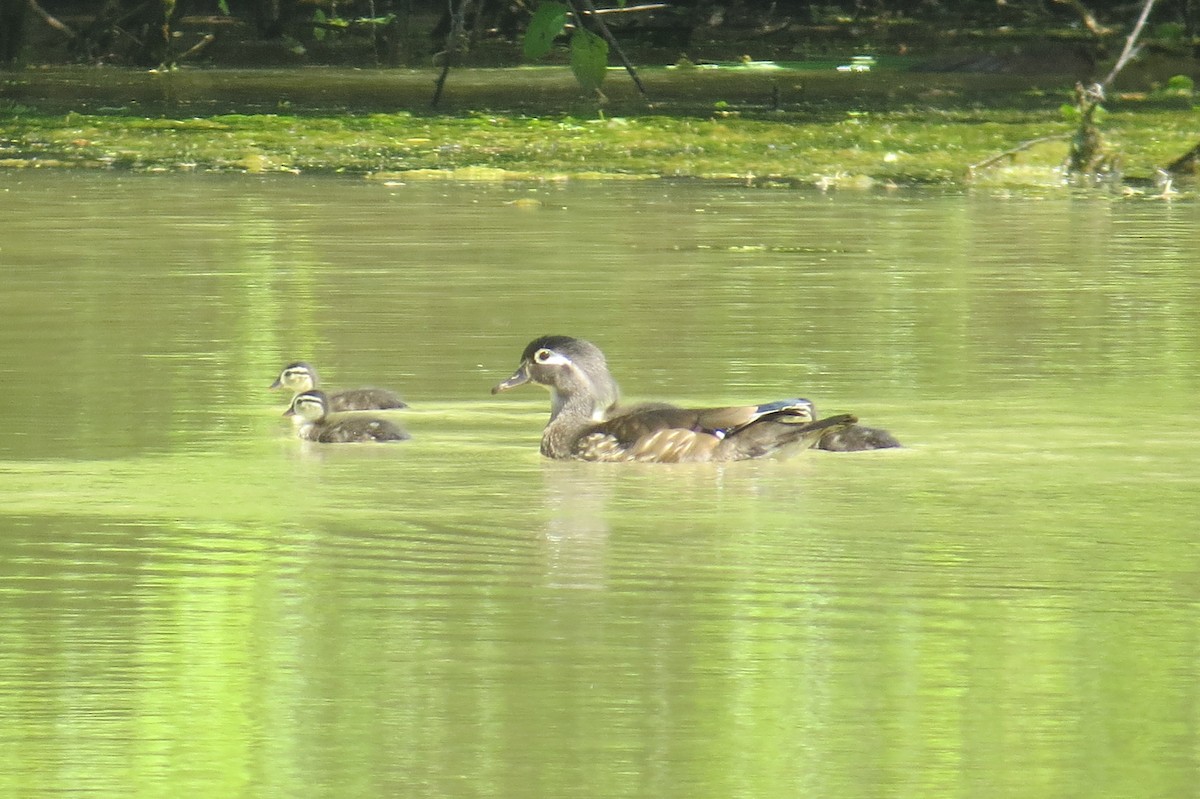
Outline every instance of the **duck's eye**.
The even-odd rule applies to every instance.
[[[546,363],[551,359],[553,354],[550,350],[544,348],[536,351],[534,358],[539,363]]]

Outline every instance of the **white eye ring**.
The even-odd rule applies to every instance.
[[[535,352],[531,360],[538,365],[555,366],[569,366],[572,362],[565,356],[548,348],[541,348]]]

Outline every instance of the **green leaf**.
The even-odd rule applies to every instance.
[[[1195,83],[1190,77],[1181,74],[1172,76],[1167,83],[1167,89],[1170,91],[1190,95],[1194,90]]]
[[[218,0],[217,6],[220,13],[225,16],[231,16],[227,1],[228,0]]]
[[[608,44],[602,37],[578,27],[570,40],[570,66],[579,84],[587,91],[597,91],[604,80],[607,70]]]
[[[554,39],[563,32],[569,10],[566,5],[556,2],[544,2],[539,5],[530,22],[524,37],[523,47],[525,58],[532,60],[540,59],[550,52]]]
[[[1187,34],[1187,29],[1184,24],[1173,22],[1169,22],[1160,24],[1154,28],[1153,36],[1157,39],[1167,40],[1173,42],[1178,42],[1184,38]]]
[[[319,27],[314,27],[312,33],[315,40],[320,41],[324,39],[327,32],[325,28],[317,26]],[[317,23],[326,23],[327,19],[325,13],[319,8],[314,11],[313,17],[313,21]]]
[[[1064,120],[1071,122],[1077,122],[1081,115],[1078,107],[1072,104],[1065,103],[1060,106],[1060,113]]]

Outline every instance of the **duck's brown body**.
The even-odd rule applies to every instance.
[[[628,409],[619,408],[604,421],[580,426],[562,425],[562,414],[544,431],[541,452],[550,458],[611,462],[657,462],[664,463],[733,461],[794,454],[815,445],[826,432],[842,429],[856,421],[852,415],[845,415],[814,421],[806,413],[791,409],[762,412],[758,406],[698,410],[657,406],[644,409],[636,406]],[[746,421],[735,421],[729,417],[738,417]]]
[[[380,419],[359,417],[341,419],[334,421],[329,420],[301,425],[298,434],[302,439],[319,443],[353,443],[402,441],[411,438],[408,434],[389,421]]]
[[[326,393],[329,412],[402,409],[409,406],[395,393],[389,390],[377,388],[360,388]],[[305,362],[294,362],[284,367],[270,389],[289,388],[295,395],[316,389],[319,381],[315,367]]]
[[[523,354],[520,367],[512,377],[492,389],[494,394],[532,381],[550,389],[552,398],[551,418],[542,435],[541,452],[548,458],[616,462],[660,462],[664,463],[733,461],[791,454],[814,446],[823,435],[852,426],[856,417],[844,415],[816,421],[808,400],[795,399],[750,406],[703,409],[686,409],[664,404],[623,407],[617,404],[619,392],[600,350],[588,342],[563,336],[548,336],[532,341]]]

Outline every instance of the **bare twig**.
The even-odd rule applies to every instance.
[[[77,38],[76,32],[71,28],[43,9],[37,0],[28,0],[28,5],[31,10],[41,18],[46,24],[73,39]]]
[[[1138,48],[1135,47],[1137,41],[1153,7],[1157,0],[1144,0],[1141,13],[1134,27],[1127,38],[1122,52],[1109,74],[1102,82],[1101,86],[1107,88],[1129,61],[1137,55]]]
[[[1038,144],[1050,141],[1068,139],[1073,134],[1054,134],[1026,141],[1010,149],[977,163],[968,166],[968,174],[973,177],[977,170],[985,169],[1002,160],[1013,156]]]
[[[1090,10],[1086,8],[1080,0],[1054,0],[1056,4],[1070,6],[1079,16],[1082,23],[1092,34],[1098,37],[1106,36],[1111,30],[1100,25]]]
[[[464,35],[466,12],[471,0],[461,0],[458,9],[454,5],[454,0],[447,0],[451,23],[447,35],[443,66],[436,83],[435,92],[431,101],[431,107],[437,107],[443,94],[444,86],[454,59],[461,46]]]
[[[651,3],[634,6],[630,6],[596,9],[591,10],[590,13],[598,16],[603,15],[616,14],[646,11],[668,8],[670,4],[664,3]]]
[[[204,35],[201,40],[179,56],[175,61],[180,61],[197,55],[210,45],[216,38],[214,34],[209,33]]]

